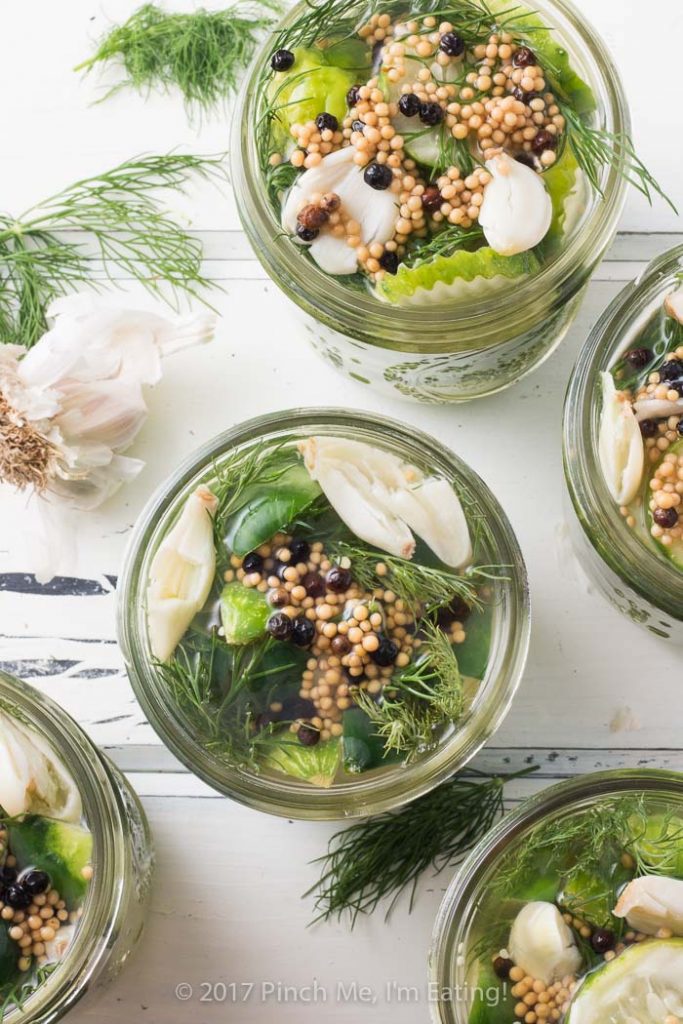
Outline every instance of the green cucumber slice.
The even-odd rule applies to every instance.
[[[466,635],[464,642],[455,647],[461,674],[482,680],[484,676],[488,662],[490,649],[492,624],[492,609],[486,606],[480,611],[473,609],[464,623]]]
[[[344,712],[342,744],[344,770],[349,773],[356,774],[400,761],[400,755],[392,751],[387,753],[383,739],[377,735],[374,724],[361,708],[352,708]]]
[[[377,286],[377,293],[380,298],[398,305],[415,306],[471,301],[496,291],[503,285],[536,272],[540,263],[531,251],[510,256],[500,255],[487,246],[472,252],[461,250],[450,256],[438,256],[430,261],[411,268],[401,265],[395,275],[386,274]]]
[[[93,843],[91,832],[77,825],[35,815],[28,815],[20,821],[10,822],[8,826],[10,847],[21,868],[34,867],[47,873],[50,877],[52,884],[58,891],[70,909],[76,908],[85,895],[88,883],[82,874],[83,869],[91,863]]]
[[[653,538],[659,551],[679,569],[683,570],[683,538],[676,540],[670,545],[665,545],[659,542],[657,538]],[[672,443],[662,457],[653,467],[650,479],[652,479],[656,470],[660,466],[665,454],[674,454],[677,456],[683,455],[683,438]],[[648,509],[648,525],[650,528],[653,524],[652,512]],[[683,509],[679,507],[679,514],[683,516]],[[650,494],[649,485],[646,494]]]
[[[291,524],[321,493],[321,489],[302,465],[295,465],[266,486],[257,487],[252,490],[247,501],[230,519],[225,540],[229,548],[240,557],[245,555],[270,539],[276,533]]]
[[[561,908],[600,928],[612,927],[614,923],[612,908],[616,905],[618,889],[632,878],[633,873],[619,865],[611,874],[610,878],[586,872],[577,872],[567,880],[558,896],[557,901]]]
[[[341,747],[337,739],[322,741],[313,746],[307,747],[302,745],[293,734],[287,731],[275,742],[267,747],[261,755],[261,763],[263,767],[284,773],[292,777],[303,780],[319,788],[329,788],[332,784],[339,767]]]
[[[580,171],[577,161],[570,147],[566,145],[559,160],[543,174],[543,181],[552,203],[552,218],[550,227],[542,243],[543,245],[560,240],[576,221],[581,204]]]
[[[487,964],[479,966],[476,983],[472,990],[474,995],[469,1015],[469,1024],[509,1024],[515,1018],[514,1009],[516,1000],[510,995],[510,985],[503,985],[501,981],[495,974],[491,966]],[[495,998],[491,997],[495,992]]]
[[[290,129],[296,123],[300,124],[314,119],[322,112],[330,113],[341,123],[347,112],[346,93],[359,79],[358,63],[360,51],[340,43],[325,49],[307,49],[298,47],[294,49],[294,63],[288,71],[275,72],[267,87],[267,101],[274,106],[273,133],[276,137],[274,148],[291,142]],[[333,62],[337,58],[342,66],[336,66]]]
[[[639,1024],[661,1024],[669,1014],[678,1017],[683,1015],[683,938],[640,942],[628,948],[614,959],[587,976],[572,999],[566,1020],[568,1024],[620,1024],[633,1021]]]
[[[267,621],[272,613],[272,609],[263,593],[253,588],[244,587],[239,581],[234,581],[223,588],[220,599],[220,613],[225,639],[228,644],[242,645],[247,644],[261,637],[265,632]]]

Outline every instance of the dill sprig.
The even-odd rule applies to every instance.
[[[41,987],[59,964],[52,963],[39,965],[29,977],[24,976],[8,988],[0,989],[0,1024],[10,1010],[16,1010],[23,1011],[26,1001]]]
[[[678,212],[674,204],[637,155],[632,139],[627,134],[617,134],[587,124],[568,103],[558,102],[566,123],[566,140],[579,166],[596,192],[602,196],[601,181],[602,170],[607,166],[616,170],[618,174],[637,189],[651,204],[656,193],[670,206],[674,213]]]
[[[456,252],[482,243],[484,239],[483,231],[477,226],[468,229],[460,228],[453,225],[449,225],[433,235],[429,240],[419,239],[413,246],[409,248],[403,261],[406,266],[412,268],[441,256],[447,257],[452,255]]]
[[[214,518],[214,527],[217,549],[224,548],[223,539],[227,521],[234,512],[243,505],[248,490],[256,484],[274,484],[297,460],[298,456],[295,448],[285,442],[274,442],[268,440],[257,443],[247,450],[239,449],[229,455],[215,466],[215,478],[210,484],[211,489],[218,499],[218,506]]]
[[[401,810],[370,818],[334,835],[330,841],[327,854],[319,859],[323,866],[320,880],[305,895],[315,894],[316,920],[340,917],[348,911],[352,928],[360,914],[372,913],[383,900],[390,898],[385,917],[389,916],[402,893],[409,889],[409,910],[413,910],[420,876],[430,867],[436,874],[454,865],[487,833],[503,810],[503,787],[506,782],[527,775],[538,767],[534,766],[503,776],[481,776],[477,782],[458,775]]]
[[[168,13],[155,4],[145,4],[136,10],[124,24],[115,27],[102,39],[94,55],[76,67],[76,71],[90,71],[95,65],[114,60],[120,64],[126,77],[106,93],[104,100],[126,86],[145,92],[155,88],[167,92],[173,86],[180,88],[190,117],[197,111],[204,113],[220,105],[237,86],[240,73],[250,61],[260,34],[273,24],[273,15],[282,10],[279,0],[261,0],[258,4],[243,3],[218,11],[199,9],[190,13]]]
[[[217,180],[224,177],[222,157],[172,154],[134,157],[110,170],[79,181],[25,211],[18,217],[0,214],[0,341],[32,346],[47,328],[46,309],[54,298],[85,282],[98,286],[92,275],[97,262],[101,263],[109,280],[114,284],[113,267],[117,267],[141,283],[151,293],[176,306],[180,291],[201,299],[200,290],[210,286],[210,281],[201,274],[202,245],[182,228],[162,206],[159,191],[182,191],[191,177]],[[61,232],[83,232],[94,245],[95,253],[89,253],[80,244],[59,238]]]
[[[456,723],[464,709],[463,683],[455,653],[447,635],[430,620],[425,620],[420,627],[422,639],[417,658],[404,668],[393,674],[386,688],[397,693],[395,697],[385,697],[378,702],[361,690],[354,691],[354,700],[366,713],[375,726],[375,733],[383,738],[386,751],[406,754],[408,762],[438,743],[438,730],[449,723]]]
[[[414,611],[421,610],[426,614],[450,604],[457,598],[464,600],[470,608],[479,609],[482,603],[477,589],[484,580],[504,580],[505,576],[500,574],[506,567],[492,566],[474,566],[460,574],[411,561],[379,551],[340,541],[331,545],[332,554],[336,561],[348,557],[356,583],[365,589],[389,588]]]

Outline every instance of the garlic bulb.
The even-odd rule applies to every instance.
[[[655,935],[663,928],[669,929],[674,935],[683,936],[683,881],[665,876],[642,876],[631,881],[623,890],[613,912],[616,917],[625,918],[630,927],[647,935]]]
[[[493,178],[485,187],[483,201],[480,208],[479,223],[491,248],[502,255],[509,256],[529,250],[539,243],[546,235],[552,219],[552,204],[541,176],[532,169],[504,154],[499,154],[486,161],[486,168]]]
[[[547,985],[579,970],[583,960],[571,931],[555,904],[539,901],[533,901],[526,904],[518,914],[512,926],[507,948],[513,961],[529,975]]]
[[[0,807],[10,816],[34,813],[70,822],[80,822],[82,815],[82,805],[79,791],[71,775],[59,760],[50,744],[38,732],[0,709]]]
[[[282,227],[288,234],[295,235],[298,213],[314,194],[335,193],[341,200],[344,212],[360,225],[362,242],[366,245],[386,242],[393,236],[398,215],[398,206],[395,194],[389,189],[376,191],[364,181],[364,169],[354,162],[354,147],[350,146],[324,156],[316,167],[310,168],[297,178],[288,195],[282,210]],[[311,256],[325,272],[334,275],[350,274],[357,270],[356,251],[348,245],[344,237],[338,238],[323,227],[318,236],[310,245]]]
[[[216,560],[212,520],[219,501],[207,487],[200,486],[187,499],[179,519],[162,541],[152,561],[147,594],[147,618],[150,643],[153,655],[162,661],[168,660],[195,616],[207,600],[215,575]]]
[[[208,316],[169,319],[149,312],[112,308],[103,299],[83,294],[59,298],[47,311],[55,324],[29,352],[20,346],[0,345],[0,482],[30,493],[42,521],[38,532],[41,536],[53,528],[45,543],[33,545],[45,562],[35,567],[39,580],[48,581],[57,571],[74,572],[63,554],[70,539],[63,534],[74,530],[73,515],[63,515],[64,510],[93,510],[139,473],[144,463],[121,454],[133,441],[148,415],[142,386],[156,384],[161,378],[161,356],[186,346],[210,339],[214,320]]]
[[[683,285],[680,285],[676,290],[667,296],[664,303],[664,307],[667,314],[683,324]]]
[[[444,563],[452,567],[460,567],[470,562],[472,551],[468,527],[461,504],[451,485],[442,478],[428,477],[416,467],[387,452],[364,443],[337,437],[310,437],[300,446],[308,473],[319,483],[336,512],[357,537],[380,549],[407,559],[411,558],[415,549],[414,533],[418,534]]]
[[[641,433],[631,405],[626,396],[616,389],[611,373],[601,372],[602,404],[598,442],[598,453],[603,475],[611,495],[620,506],[628,505],[636,495],[642,479],[644,464],[644,448]]]

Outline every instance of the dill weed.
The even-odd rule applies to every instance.
[[[166,91],[176,85],[182,93],[188,110],[206,112],[220,104],[236,87],[240,73],[249,63],[260,33],[273,23],[272,15],[282,10],[277,0],[262,0],[258,5],[239,4],[225,10],[213,12],[201,9],[191,13],[168,13],[155,4],[144,4],[122,25],[116,27],[101,41],[95,54],[74,69],[88,71],[97,64],[115,61],[121,65],[126,75],[125,79],[109,91],[104,98],[127,86],[142,91],[156,88]]]
[[[327,854],[320,858],[323,867],[320,879],[305,895],[315,894],[316,921],[341,916],[348,911],[353,926],[359,914],[372,913],[383,900],[391,898],[386,913],[387,918],[402,893],[409,888],[409,910],[413,909],[419,877],[430,867],[438,874],[446,868],[455,865],[491,828],[503,810],[503,790],[505,783],[536,771],[536,765],[508,775],[482,776],[477,782],[458,775],[401,810],[370,818],[334,835],[330,841]]]

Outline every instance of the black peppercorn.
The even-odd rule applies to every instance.
[[[351,651],[351,643],[345,635],[341,634],[337,634],[331,641],[331,649],[334,654],[340,657],[342,657]]]
[[[439,210],[443,200],[439,188],[435,185],[428,185],[425,190],[422,196],[422,201],[423,209],[429,213],[433,213]]]
[[[50,877],[46,872],[35,869],[31,869],[24,874],[20,880],[21,886],[25,889],[32,895],[39,895],[47,891],[50,886]]]
[[[338,121],[335,116],[327,112],[322,112],[316,117],[315,122],[316,126],[320,132],[327,130],[334,132],[338,131]]]
[[[465,50],[465,41],[454,32],[446,32],[441,38],[439,45],[440,50],[449,56],[457,57],[463,54]]]
[[[493,969],[498,978],[502,980],[507,980],[514,965],[510,959],[499,956],[493,961]]]
[[[14,909],[25,909],[32,903],[32,897],[30,892],[19,883],[12,883],[4,889],[3,895],[4,901],[8,906]]]
[[[375,651],[370,653],[370,657],[375,663],[381,667],[388,667],[394,663],[399,652],[399,646],[387,637],[381,637],[379,647]]]
[[[632,369],[639,370],[644,368],[651,363],[654,357],[652,350],[642,347],[631,350],[625,354],[624,359]]]
[[[307,597],[319,597],[324,595],[325,591],[325,583],[322,577],[316,572],[310,572],[305,574],[301,581],[306,591]]]
[[[677,426],[676,428],[679,435],[683,436],[683,416],[682,418],[678,420]]]
[[[651,419],[645,419],[640,421],[639,425],[642,436],[648,438],[656,436],[658,432],[658,426],[656,421]]]
[[[270,635],[276,639],[283,641],[288,639],[292,633],[293,623],[287,614],[283,612],[275,612],[268,620],[266,627]]]
[[[293,538],[289,545],[289,549],[291,554],[291,559],[294,564],[304,562],[308,560],[310,553],[310,545],[304,538]]]
[[[346,95],[346,102],[348,107],[350,108],[354,107],[357,103],[359,98],[359,85],[353,85],[348,91]]]
[[[364,122],[357,119],[352,122],[352,131],[357,132],[363,133],[365,126]]]
[[[536,57],[533,51],[528,47],[522,46],[513,54],[512,62],[515,67],[522,68],[531,66],[536,64]]]
[[[300,223],[297,223],[296,230],[297,235],[303,242],[311,242],[319,235],[319,229],[309,228]]]
[[[263,558],[256,552],[250,552],[243,558],[242,567],[247,574],[263,572]]]
[[[392,274],[396,274],[399,264],[399,260],[396,252],[388,251],[384,251],[379,259],[380,266],[388,273]]]
[[[514,158],[516,161],[532,169],[535,169],[536,165],[534,158],[532,155],[526,152],[521,152],[516,154]]]
[[[664,509],[662,508],[656,508],[653,513],[653,518],[656,524],[666,529],[674,528],[678,521],[678,514],[675,508]]]
[[[393,174],[391,168],[385,164],[371,163],[366,169],[364,173],[364,179],[366,183],[376,190],[384,190],[389,187],[393,179]]]
[[[271,58],[271,66],[274,71],[285,71],[290,69],[294,63],[295,59],[295,55],[290,51],[284,48],[276,51]]]
[[[616,943],[616,938],[614,933],[608,929],[596,929],[591,938],[591,945],[594,951],[598,953],[604,953],[613,949]]]
[[[312,726],[306,724],[302,724],[297,731],[297,737],[302,745],[307,746],[314,746],[320,741],[320,732]]]
[[[664,362],[659,368],[660,380],[663,382],[683,381],[683,360],[678,358],[673,358]]]
[[[542,129],[536,134],[535,138],[531,141],[532,150],[538,154],[547,150],[555,150],[557,143],[556,137],[546,130]]]
[[[315,628],[312,621],[304,617],[295,618],[292,628],[291,637],[292,642],[296,645],[302,647],[310,646],[315,636]]]
[[[347,569],[342,568],[338,566],[333,566],[328,572],[326,576],[326,584],[328,589],[335,593],[340,593],[345,591],[350,587],[352,580],[351,572]]]
[[[419,117],[423,124],[430,126],[435,126],[443,120],[444,114],[444,110],[438,102],[425,102],[420,105]]]
[[[408,93],[401,96],[398,103],[400,113],[407,117],[415,117],[420,111],[421,102],[415,93]]]

